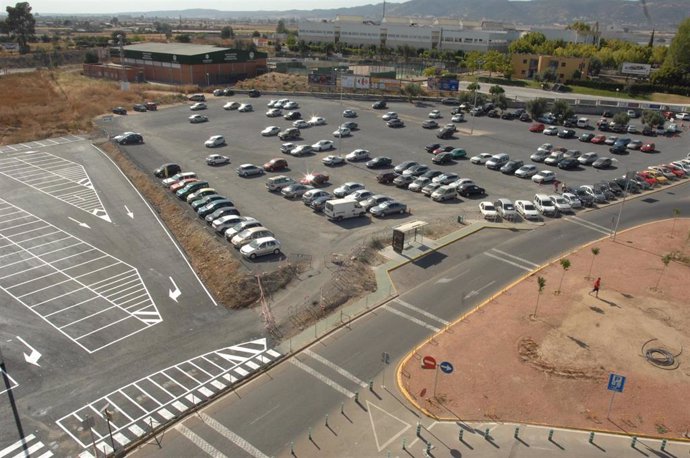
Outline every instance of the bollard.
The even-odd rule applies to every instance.
[[[514,438],[517,439],[519,438],[519,432],[520,428],[518,427],[516,427],[514,433]]]
[[[661,443],[661,451],[665,451],[666,446],[667,444],[667,440],[665,439],[663,439]]]
[[[369,390],[372,391],[373,391],[373,380],[370,380],[369,383]]]
[[[402,450],[407,450],[406,447],[406,439],[403,438],[402,441]]]
[[[427,443],[425,449],[425,456],[431,456],[431,447],[432,449],[431,443]]]
[[[328,421],[328,414],[326,414],[325,417],[325,426],[327,427],[329,426]]]
[[[308,438],[311,442],[312,441],[312,437],[311,428],[310,426],[308,429]]]
[[[595,434],[594,432],[590,432],[589,436],[589,440],[588,441],[593,444],[594,442],[594,438]]]
[[[490,433],[490,429],[488,428],[486,428],[485,431],[485,439],[488,441],[492,440],[491,439]]]
[[[458,437],[459,439],[459,441],[464,442],[463,435],[464,437],[464,429],[460,428]]]
[[[391,457],[391,453],[389,449],[387,452],[387,458],[390,458]]]
[[[554,431],[553,429],[550,429],[548,435],[548,439],[549,441],[553,441],[553,437]]]
[[[636,447],[636,445],[638,438],[635,436],[632,437],[631,447],[634,448]]]
[[[291,451],[291,455],[293,455],[293,457],[295,453],[294,450],[294,442],[291,441],[290,446]]]
[[[421,435],[421,423],[419,422],[417,422],[416,431],[416,435],[419,436]]]
[[[359,393],[357,392],[355,392],[355,398],[354,398],[356,403],[359,403]]]
[[[344,402],[341,402],[341,411],[340,409],[341,414],[345,415],[344,414]]]

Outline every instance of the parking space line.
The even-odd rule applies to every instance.
[[[0,390],[0,395],[19,386],[19,383],[16,382],[10,375],[10,374],[5,371],[4,371],[2,367],[0,367],[0,377],[7,377],[10,383],[9,382],[9,387],[4,384],[4,382],[1,386],[5,389]]]
[[[59,327],[60,331],[61,330],[85,320],[108,311],[114,308],[116,308],[116,306],[113,306],[106,308],[85,316],[77,320],[71,321],[71,322]]]
[[[579,217],[575,216],[565,216],[564,219],[572,223],[577,224],[581,226],[601,233],[607,235],[611,235],[611,229],[600,225]]]
[[[267,339],[259,339],[238,345],[223,348],[200,355],[141,378],[75,410],[59,419],[57,424],[86,451],[92,444],[89,431],[81,427],[80,413],[86,409],[95,410],[102,419],[101,407],[109,402],[116,415],[124,414],[118,417],[123,420],[111,424],[113,437],[119,434],[122,441],[134,441],[149,429],[151,423],[158,425],[172,420],[175,416],[174,412],[185,412],[191,407],[190,403],[197,404],[218,392],[218,390],[229,387],[228,383],[220,383],[220,380],[231,380],[235,383],[243,373],[247,374],[251,371],[240,371],[241,367],[256,361],[255,370],[279,357],[279,353],[267,348]],[[208,361],[221,368],[220,373],[198,382],[180,367],[191,366],[203,371],[195,362]],[[98,436],[97,445],[98,450],[109,440],[107,431],[98,432],[97,429],[106,427],[104,422],[94,428],[94,433]],[[179,388],[171,391],[163,387],[154,378],[165,377],[161,382],[167,384],[166,379]],[[115,405],[111,400],[122,398],[129,400]],[[142,387],[150,382],[153,393],[148,392]],[[178,379],[195,381],[184,386]],[[154,393],[161,397],[165,393],[169,398],[161,399],[155,398]],[[162,391],[157,394],[153,386]],[[146,399],[139,397],[140,392]],[[237,357],[228,358],[230,354]],[[143,400],[138,402],[134,398]]]
[[[44,315],[46,318],[62,312],[84,304],[98,298],[99,297],[95,296],[93,297],[92,297],[72,305]]]
[[[176,366],[175,367],[176,370],[192,380],[197,383],[200,384],[201,382],[187,372],[181,369],[180,367]]]
[[[202,372],[203,372],[207,375],[212,378],[214,376],[208,372],[197,365],[192,361],[189,361],[188,363],[195,367]]]
[[[53,275],[60,274],[60,272],[52,272],[45,275],[34,277],[32,279],[8,286],[5,287],[5,289],[9,290],[28,283],[48,277]]]
[[[63,297],[68,296],[78,291],[85,289],[85,287],[81,287],[68,292],[63,293],[57,296],[55,296],[32,305],[29,307],[32,309],[41,305],[47,303],[51,302]]]
[[[83,265],[109,257],[109,255],[103,255],[98,257],[66,268],[62,269],[63,272],[65,272],[72,269],[83,266]],[[118,263],[113,263],[108,266],[111,266],[115,265]]]
[[[0,280],[3,280],[10,277],[27,272],[28,272],[37,268],[45,267],[43,265],[39,265],[39,266],[32,267],[24,270],[23,271],[15,272],[11,274],[1,277],[0,276]],[[12,265],[15,264],[26,261],[27,260],[23,260],[11,264],[7,264],[3,265],[3,267],[7,267]]]
[[[350,372],[328,360],[320,355],[308,349],[307,349],[302,352],[305,354],[316,360],[326,366],[334,370],[341,375],[357,384],[361,387],[366,387],[369,385],[363,381]]]
[[[68,259],[88,253],[96,250],[93,247],[88,249],[80,251],[74,254],[61,258],[51,261],[52,264],[56,263],[61,262]],[[46,255],[46,253],[42,253],[42,257]],[[53,252],[60,251],[58,250],[54,250]]]
[[[403,318],[404,318],[411,322],[438,333],[441,329],[426,322],[394,308],[389,305],[391,304],[387,304],[382,308],[384,309]]]
[[[123,283],[113,286],[109,288],[98,290],[102,293],[105,293],[110,291],[115,290],[122,288],[127,285],[134,283],[134,286],[138,286],[137,278],[133,278]],[[119,290],[122,291],[124,290]]]
[[[18,300],[22,298],[44,290],[52,288],[52,287],[72,281],[70,278],[68,278],[64,280],[56,283],[53,283],[49,285],[29,292],[21,295],[15,296]],[[5,289],[9,289],[11,288],[7,288]]]
[[[74,247],[83,243],[83,242],[79,240],[75,243],[46,252],[44,252],[40,255],[43,256],[57,252]],[[89,251],[93,250],[93,248],[91,248]],[[32,248],[36,248],[38,246],[36,246]],[[78,254],[82,253],[80,252],[81,253],[76,253]],[[37,245],[40,246],[42,245]]]
[[[73,337],[74,341],[78,341],[95,333],[103,330],[116,324],[125,320],[133,318],[131,315],[127,315],[127,316],[101,327],[82,335],[78,337]]]
[[[307,365],[303,363],[294,357],[289,360],[292,364],[301,369],[305,372],[311,375],[318,380],[349,398],[354,397],[354,393],[326,376]]]
[[[26,239],[24,239],[18,242],[15,244],[21,246],[21,244],[39,238],[43,238],[62,232],[61,230],[55,230],[57,231],[49,232],[49,233],[34,237]],[[66,235],[65,237],[38,245],[32,247],[32,249],[58,242],[72,237],[70,235]]]

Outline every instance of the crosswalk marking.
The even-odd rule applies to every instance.
[[[606,235],[611,235],[611,230],[599,225],[583,219],[575,216],[567,216],[563,219],[569,222]]]
[[[32,457],[45,458],[53,457],[53,452],[43,448],[46,446],[33,434],[29,434],[29,435],[4,448],[5,449],[0,450],[0,458],[28,458]],[[43,452],[39,454],[43,449]]]
[[[291,358],[289,361],[294,365],[332,388],[350,398],[354,396],[354,393],[348,390],[341,385],[317,371],[303,363],[295,358]]]
[[[362,380],[358,378],[348,371],[330,361],[318,354],[308,349],[302,352],[302,353],[309,356],[314,359],[328,367],[334,370],[341,375],[345,377],[362,387],[367,387],[368,385]]]
[[[509,260],[495,254],[488,252],[484,252],[483,254],[487,256],[500,261],[511,265],[521,269],[525,271],[530,272],[533,270],[530,268]]]
[[[448,321],[426,311],[420,308],[406,302],[399,298],[394,298],[395,302],[428,318],[432,319],[441,323],[445,325],[449,325],[451,321]]]
[[[179,424],[175,428],[195,445],[210,456],[216,458],[227,458],[225,455],[192,431],[183,425]]]
[[[500,250],[496,248],[492,248],[491,251],[492,251],[516,260],[530,266],[534,267],[536,268],[541,266],[526,259],[508,253],[504,251]]]
[[[431,325],[426,322],[394,308],[389,305],[391,304],[386,304],[383,309],[397,315],[425,328],[431,330],[435,332],[438,332],[442,329],[432,325]]]
[[[267,458],[269,457],[247,441],[231,431],[215,419],[202,412],[200,415],[203,421],[209,426],[217,432],[230,440],[255,458]]]

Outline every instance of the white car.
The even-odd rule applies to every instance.
[[[227,102],[227,103],[223,105],[223,109],[226,110],[236,110],[242,105],[238,102],[232,101],[234,102]]]
[[[282,108],[286,110],[291,110],[299,108],[299,104],[297,102],[293,101],[288,101],[282,105]]]
[[[554,181],[556,177],[555,173],[549,170],[543,170],[532,176],[532,181],[539,184],[548,183]]]
[[[428,115],[429,118],[432,119],[438,119],[442,118],[442,115],[440,111],[438,110],[432,110]]]
[[[278,100],[272,99],[267,103],[267,107],[272,108],[274,107],[277,101]]]
[[[207,147],[211,148],[221,146],[226,144],[226,142],[223,136],[221,135],[215,135],[211,137],[204,143],[205,147]]]
[[[566,199],[562,195],[554,194],[549,196],[553,204],[560,213],[572,213],[572,207]]]
[[[313,153],[314,149],[311,145],[298,145],[290,151],[290,155],[297,157]]]
[[[333,132],[333,136],[338,137],[346,137],[351,135],[351,131],[349,128],[340,126],[337,130]]]
[[[345,156],[345,159],[349,161],[360,161],[367,160],[370,158],[370,154],[368,150],[362,149],[355,149],[355,150],[349,153]]]
[[[396,119],[398,118],[398,114],[395,112],[388,112],[382,116],[382,119],[388,121],[392,119]]]
[[[517,211],[521,216],[527,220],[536,220],[540,219],[540,215],[533,203],[529,201],[525,200],[518,200],[514,202]]]
[[[558,134],[559,130],[560,129],[556,126],[549,126],[543,130],[543,134],[545,135],[554,136]]]
[[[432,179],[433,184],[434,183],[439,183],[442,185],[446,185],[452,183],[456,181],[460,178],[458,174],[456,173],[449,172],[437,176]]]
[[[361,202],[366,200],[374,196],[374,193],[368,190],[364,189],[360,189],[346,196],[347,199],[354,200],[358,202]]]
[[[342,185],[334,189],[333,194],[339,198],[343,198],[359,190],[365,189],[365,186],[363,184],[355,182],[347,182]]]
[[[431,179],[427,177],[419,177],[408,186],[408,190],[409,190],[413,192],[421,192],[421,191],[427,184],[431,183]]]
[[[190,123],[199,123],[206,122],[208,121],[208,117],[204,115],[196,114],[189,116],[188,120],[189,118]]]
[[[493,203],[488,201],[483,201],[479,203],[479,208],[482,215],[485,219],[492,220],[498,219],[498,213]]]
[[[274,136],[276,135],[280,132],[280,128],[276,126],[269,126],[267,127],[261,131],[261,135],[264,136]]]
[[[229,157],[218,154],[212,154],[206,157],[206,161],[207,165],[220,165],[230,163],[230,159]]]
[[[190,106],[190,110],[194,111],[203,110],[207,109],[207,105],[205,103],[201,102],[198,102]]]
[[[677,113],[675,116],[676,119],[686,121],[690,121],[690,113],[684,112],[680,112],[682,113]]]
[[[474,184],[473,180],[472,180],[468,178],[461,178],[457,180],[447,185],[445,185],[453,188],[457,190],[460,186],[467,184]]]
[[[577,159],[580,164],[586,165],[590,165],[594,163],[599,157],[598,153],[594,152],[589,152],[585,153]]]
[[[333,141],[329,140],[319,140],[319,141],[315,143],[311,146],[314,151],[327,151],[333,149],[334,149],[334,145]]]
[[[245,177],[257,175],[262,175],[265,173],[264,169],[258,166],[251,164],[241,164],[236,170],[236,171],[240,177]]]
[[[326,122],[325,118],[316,116],[315,116],[311,118],[310,118],[308,122],[311,126],[325,125],[327,123]]]
[[[561,195],[564,200],[569,204],[572,209],[581,208],[582,208],[583,205],[581,201],[575,194],[569,193],[566,192]]]
[[[282,110],[278,108],[272,108],[267,111],[266,114],[267,117],[277,117],[282,116]]]
[[[452,116],[451,121],[454,123],[458,122],[462,122],[466,119],[464,119],[464,114],[460,113],[459,113]]]
[[[301,120],[297,120],[292,123],[292,126],[296,128],[302,129],[311,127],[311,123],[310,125],[307,121],[303,120],[299,119]]]
[[[235,223],[230,225],[225,229],[224,233],[227,240],[230,241],[235,235],[244,230],[255,227],[260,227],[263,225],[258,220],[252,217],[240,217],[240,220]]]
[[[536,174],[537,174],[538,170],[536,166],[534,165],[524,165],[515,171],[514,175],[520,178],[530,178]]]
[[[538,152],[551,152],[553,149],[553,145],[549,143],[545,143],[540,146],[537,149]]]
[[[322,159],[322,163],[327,166],[334,166],[339,165],[345,163],[345,159],[343,157],[334,155],[328,155]]]
[[[643,144],[642,140],[636,139],[628,143],[626,147],[629,149],[634,150],[639,150]]]
[[[492,159],[492,154],[486,153],[479,153],[481,154],[471,157],[470,162],[473,164],[485,164],[491,157]]]
[[[271,254],[277,255],[280,254],[280,242],[273,237],[264,237],[256,239],[241,247],[240,252],[245,258],[254,259],[260,256]]]
[[[250,104],[241,104],[239,108],[238,106],[238,111],[241,112],[252,112],[253,110],[253,106]]]

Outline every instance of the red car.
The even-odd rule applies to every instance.
[[[545,129],[545,125],[542,123],[533,123],[529,128],[530,133],[531,132],[540,133]]]
[[[674,174],[677,178],[683,178],[686,176],[686,172],[682,169],[681,168],[671,164],[662,164],[661,167],[668,170]]]
[[[594,144],[604,144],[606,137],[605,135],[596,135],[596,136],[592,138],[590,142]]]
[[[189,178],[180,181],[170,186],[170,191],[175,192],[190,183],[198,181],[200,181],[196,178]]]
[[[640,171],[642,172],[638,172],[637,176],[645,181],[649,184],[653,186],[657,184],[658,183],[656,179],[650,174],[646,171]]]
[[[329,181],[329,176],[323,173],[314,172],[306,175],[305,177],[300,180],[300,184],[315,186],[323,185]]]
[[[269,161],[263,165],[263,169],[266,171],[274,172],[283,170],[287,168],[288,164],[286,160],[281,158],[274,158]]]
[[[438,148],[437,148],[432,151],[432,154],[436,155],[440,154],[444,152],[449,152],[453,150],[455,148],[452,146],[443,146]]]
[[[655,144],[653,143],[648,143],[641,146],[640,149],[641,152],[655,152]]]

